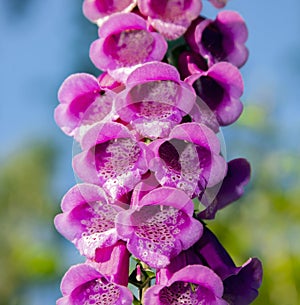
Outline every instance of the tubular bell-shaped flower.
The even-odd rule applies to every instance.
[[[202,8],[202,0],[150,0],[146,1],[142,0],[138,0],[138,6],[140,10],[143,15],[147,16],[150,23],[157,31],[164,35],[167,39],[172,40],[177,38],[184,34],[193,19],[194,19],[199,15]]]
[[[126,89],[116,97],[116,110],[121,119],[132,126],[142,137],[153,139],[166,137],[172,128],[181,122],[182,117],[189,113],[195,104],[196,95],[190,85],[181,81],[179,74],[175,67],[161,62],[151,62],[143,65],[134,70],[129,76],[126,82]]]
[[[214,21],[203,17],[198,17],[192,24],[188,31],[186,32],[185,37],[192,50],[200,54],[207,59],[210,65],[222,61],[227,61],[238,67],[243,66],[248,57],[248,50],[245,46],[245,43],[248,37],[248,32],[244,21],[238,13],[234,11],[223,11],[219,13]]]
[[[183,190],[192,198],[197,196],[207,187],[211,187],[219,183],[224,177],[226,173],[226,163],[224,159],[220,154],[220,143],[214,132],[204,125],[197,123],[185,123],[174,127],[168,138],[156,140],[149,145],[149,149],[153,151],[153,155],[148,154],[148,166],[155,174],[156,178],[161,185],[175,187]]]
[[[222,299],[223,291],[223,287],[222,280],[210,269],[201,265],[193,265],[191,266],[187,266],[176,272],[166,281],[162,283],[161,282],[149,288],[145,294],[144,301],[144,305],[179,305],[183,304],[188,305],[200,304],[211,305],[229,305],[226,301]]]
[[[114,200],[118,199],[134,188],[135,185],[140,181],[141,175],[148,170],[145,160],[145,151],[146,147],[144,143],[138,142],[130,132],[124,125],[117,123],[108,123],[102,124],[100,123],[91,128],[84,136],[82,140],[82,152],[74,156],[73,161],[73,166],[76,173],[84,182],[92,183],[101,186],[110,197]]]
[[[126,242],[128,250],[135,256],[153,268],[162,268],[169,264],[171,259],[178,255],[181,251],[190,247],[202,235],[202,224],[193,217],[193,203],[189,197],[182,191],[172,188],[163,187],[152,190],[148,193],[140,200],[139,205],[134,208],[119,213],[116,219],[116,226],[118,235]]]
[[[61,284],[61,289],[63,297],[57,300],[57,305],[76,305],[81,304],[88,305],[92,305],[96,304],[101,305],[132,305],[133,297],[129,289],[121,284],[113,282],[108,276],[104,276],[101,272],[97,270],[90,265],[86,263],[73,266],[69,269],[63,278]],[[128,280],[128,275],[123,274]],[[116,259],[122,259],[120,256]]]
[[[87,127],[101,121],[110,121],[114,117],[113,108],[114,92],[108,90],[104,91],[101,87],[97,78],[92,75],[85,73],[79,73],[69,76],[62,84],[58,93],[58,99],[60,103],[55,110],[55,119],[58,126],[68,135],[73,136],[78,140],[80,140],[82,131],[85,131]]]
[[[64,197],[61,206],[63,213],[59,214],[55,217],[55,224],[56,228],[61,234],[74,243],[79,250],[81,254],[92,260],[95,260],[96,252],[99,248],[108,247],[114,245],[118,240],[117,233],[115,227],[115,217],[123,208],[109,203],[107,196],[99,186],[91,184],[78,184],[70,189]]]
[[[257,289],[260,287],[262,278],[262,266],[260,261],[256,258],[250,258],[246,263],[239,267],[236,267],[230,256],[212,232],[206,227],[204,227],[203,235],[201,237],[192,247],[185,251],[182,251],[178,256],[174,258],[168,266],[160,270],[157,274],[157,284],[165,283],[168,282],[170,278],[180,270],[184,269],[186,266],[203,265],[210,268],[212,270],[218,275],[223,282],[224,288],[223,298],[231,304],[236,305],[248,305],[257,297],[258,293]]]
[[[240,100],[244,87],[242,77],[238,69],[230,63],[224,62],[213,64],[207,71],[200,71],[189,76],[185,81],[193,86],[197,94],[208,106],[215,115],[218,122],[222,127],[230,124],[237,120],[243,109],[243,105]]]
[[[133,13],[118,13],[110,17],[99,29],[99,39],[93,42],[90,48],[90,57],[95,66],[101,70],[108,71],[112,76],[118,80],[125,80],[127,75],[128,75],[134,66],[152,61],[158,61],[162,60],[167,50],[167,44],[164,38],[158,33],[148,31],[146,21],[141,17]]]
[[[84,0],[83,5],[83,12],[86,17],[87,18],[91,21],[97,23],[99,26],[111,15],[118,12],[130,12],[136,5],[136,0]]]

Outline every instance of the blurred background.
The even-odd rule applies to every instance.
[[[57,90],[64,79],[72,73],[81,72],[98,73],[91,63],[88,56],[89,45],[97,36],[97,28],[83,17],[81,10],[82,0],[0,0],[0,90],[1,94],[0,111],[1,142],[0,159],[0,305],[51,305],[60,297],[59,285],[61,278],[68,267],[83,260],[76,249],[56,232],[53,223],[53,218],[60,210],[60,199],[68,189],[76,183],[71,166],[72,140],[63,134],[53,121],[53,111],[57,104]],[[262,260],[264,267],[264,277],[259,298],[252,304],[261,305],[300,305],[300,167],[299,121],[300,77],[300,1],[288,0],[279,5],[270,0],[230,0],[227,9],[237,10],[245,19],[249,29],[249,38],[247,45],[250,50],[249,62],[241,69],[245,83],[245,92],[243,96],[245,110],[238,122],[223,129],[227,150],[228,160],[237,157],[245,157],[250,160],[252,167],[252,178],[243,198],[217,214],[216,220],[208,224],[233,257],[237,265],[244,263],[250,256],[257,256]],[[203,0],[204,6],[203,15],[214,19],[217,12],[207,1]]]

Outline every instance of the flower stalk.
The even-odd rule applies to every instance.
[[[55,217],[55,226],[60,233],[73,243],[86,259],[85,263],[71,267],[62,280],[61,287],[62,295],[56,305],[111,305],[115,304],[130,305],[164,305],[187,304],[248,305],[257,297],[262,277],[262,263],[256,258],[251,258],[238,268],[217,238],[206,226],[205,219],[214,219],[217,212],[241,197],[250,177],[250,164],[243,158],[227,161],[220,140],[221,127],[234,123],[243,111],[242,97],[244,86],[239,68],[244,65],[248,57],[247,41],[247,27],[238,12],[222,11],[212,20],[200,15],[203,4],[201,0],[148,0],[107,1],[99,0],[83,0],[83,14],[98,26],[99,37],[90,45],[90,58],[99,70],[99,76],[82,73],[73,74],[64,81],[58,92],[59,105],[55,108],[55,120],[59,127],[79,144],[81,151],[73,157],[73,168],[80,181],[66,193],[61,202],[62,212]],[[224,7],[227,1],[211,1],[216,8]],[[129,275],[130,256],[135,263],[135,267]]]

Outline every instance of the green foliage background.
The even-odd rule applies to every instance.
[[[47,144],[43,144],[39,142],[23,147],[22,150],[12,155],[0,165],[0,238],[1,242],[0,253],[0,305],[27,304],[26,290],[33,284],[46,285],[57,281],[60,273],[61,265],[59,258],[61,251],[57,235],[53,226],[53,218],[58,210],[58,203],[50,192],[49,186],[51,182],[54,157],[53,148]]]

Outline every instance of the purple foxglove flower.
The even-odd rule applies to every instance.
[[[179,74],[176,68],[165,63],[159,62],[147,63],[136,69],[130,74],[126,82],[126,89],[116,97],[116,110],[121,119],[132,126],[142,137],[153,139],[167,137],[172,128],[181,122],[183,116],[189,113],[195,104],[196,97],[195,93],[190,85],[180,80]]]
[[[185,123],[174,127],[168,138],[156,140],[149,145],[149,149],[152,150],[154,155],[148,154],[148,163],[149,169],[155,173],[156,178],[161,185],[182,189],[191,198],[197,196],[207,187],[212,187],[221,181],[225,176],[227,168],[226,162],[220,154],[220,144],[218,139],[214,132],[204,125],[196,123]]]
[[[240,267],[236,267],[230,256],[211,231],[206,228],[205,227],[203,236],[194,246],[194,251],[207,263],[205,263],[219,275],[223,281],[224,287],[224,293],[223,298],[228,301],[232,305],[248,305],[257,297],[258,293],[257,289],[261,286],[262,278],[262,263],[256,258],[251,258]]]
[[[146,194],[140,201],[138,207],[124,211],[119,213],[116,219],[116,226],[119,237],[126,241],[128,250],[136,257],[144,262],[153,268],[162,268],[169,264],[171,259],[177,255],[183,250],[188,248],[202,235],[202,224],[193,218],[194,205],[190,198],[182,191],[172,188],[162,187],[153,190]]]
[[[202,0],[147,0],[149,1],[142,0],[138,0],[138,6],[140,10],[143,15],[148,16],[148,20],[153,27],[159,32],[167,38],[165,39],[173,40],[179,38],[187,29],[193,20],[199,15],[202,8]]]
[[[178,256],[174,258],[168,266],[160,270],[157,274],[157,284],[165,283],[177,272],[186,266],[199,265],[203,265],[211,269],[220,277],[223,282],[224,288],[223,298],[231,305],[248,305],[257,297],[258,293],[257,289],[260,287],[262,279],[262,266],[260,261],[256,258],[250,258],[246,263],[239,267],[236,267],[230,256],[212,232],[206,227],[204,227],[204,232],[200,239],[192,247],[185,251],[182,251]]]
[[[228,162],[228,168],[226,176],[222,182],[221,186],[217,186],[217,191],[215,188],[207,189],[203,195],[199,198],[202,203],[206,206],[206,209],[198,214],[198,217],[202,219],[213,219],[215,215],[218,210],[222,209],[231,203],[237,200],[242,196],[244,192],[244,188],[248,183],[250,179],[250,175],[251,171],[250,165],[247,160],[242,158],[238,158]]]
[[[136,5],[136,0],[84,0],[83,5],[83,13],[87,19],[98,24],[99,26],[111,15],[115,13],[122,12],[130,12]]]
[[[175,305],[183,304],[190,305],[196,304],[215,305],[229,305],[226,301],[222,299],[223,291],[223,287],[222,280],[210,269],[201,265],[194,265],[192,266],[187,266],[176,272],[164,283],[159,283],[149,288],[146,292],[144,298],[144,305],[168,305],[170,304]]]
[[[219,9],[225,7],[226,3],[227,5],[228,0],[209,0],[213,5],[215,7]]]
[[[142,174],[148,170],[145,159],[145,154],[146,146],[143,142],[138,142],[126,127],[119,123],[109,123],[101,124],[101,123],[92,127],[84,136],[81,143],[83,151],[73,157],[73,166],[75,171],[79,178],[85,182],[100,185],[113,200],[118,199],[133,189],[140,180]]]
[[[99,29],[99,36],[102,37],[92,43],[90,49],[90,57],[95,66],[101,70],[107,70],[113,77],[119,81],[125,80],[130,71],[137,65],[152,61],[158,61],[162,60],[167,50],[167,43],[163,37],[157,33],[148,31],[146,21],[141,17],[133,13],[121,13],[112,15]]]
[[[108,247],[114,245],[118,240],[118,238],[114,223],[116,215],[124,209],[116,205],[110,204],[103,190],[99,186],[91,184],[78,184],[69,190],[62,200],[61,206],[63,213],[57,215],[54,220],[56,228],[61,234],[75,244],[81,254],[90,259],[94,260],[98,248]]]
[[[208,70],[208,67],[206,59],[204,59],[201,55],[191,51],[184,51],[179,55],[178,60],[178,69],[180,73],[182,79],[184,79],[192,74],[197,73]]]
[[[56,107],[54,116],[57,124],[67,135],[73,136],[79,141],[83,132],[90,126],[97,122],[104,121],[110,121],[115,117],[113,109],[113,101],[115,94],[111,91],[103,91],[97,78],[89,74],[83,73],[78,73],[70,76],[64,81],[59,90],[58,97],[60,104]]]
[[[243,82],[242,77],[238,69],[230,63],[225,62],[221,62],[213,65],[206,71],[195,73],[187,78],[185,81],[193,86],[197,94],[208,106],[215,115],[218,122],[222,127],[230,124],[237,120],[243,110],[243,106],[240,100],[240,98],[243,92]]]
[[[128,288],[113,282],[109,278],[105,276],[88,264],[77,264],[79,265],[72,266],[66,273],[61,282],[61,289],[63,297],[57,300],[57,305],[79,305],[77,304],[92,305],[98,304],[101,305],[131,305],[133,300],[132,294]]]
[[[219,12],[215,20],[206,19],[202,17],[198,17],[192,24],[188,31],[186,32],[185,37],[188,43],[194,52],[198,53],[208,60],[209,65],[212,65],[217,62],[224,61],[229,62],[238,67],[243,66],[248,57],[248,50],[245,45],[248,35],[247,28],[243,19],[236,11],[223,11]]]

